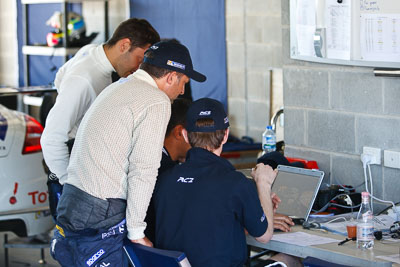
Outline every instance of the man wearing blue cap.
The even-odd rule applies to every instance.
[[[67,177],[67,169],[73,142],[82,119],[97,96],[108,86],[112,83],[112,75],[126,77],[138,69],[143,60],[144,52],[153,44],[160,41],[160,36],[150,23],[144,19],[130,18],[120,24],[107,42],[99,45],[90,44],[83,47],[69,60],[60,68],[56,75],[54,83],[58,93],[55,105],[51,109],[46,120],[46,125],[41,138],[41,144],[45,161],[50,171],[47,182],[48,188],[50,212],[55,219],[57,204],[62,191],[62,187]]]
[[[160,42],[151,46],[145,53],[143,62],[135,73],[109,86],[96,98],[83,119],[77,133],[68,168],[68,174],[58,206],[57,227],[51,248],[52,256],[64,266],[128,266],[123,257],[122,242],[126,235],[133,242],[151,246],[151,242],[144,235],[146,224],[144,220],[155,183],[160,162],[164,138],[171,111],[171,101],[184,92],[184,86],[190,78],[203,83],[207,78],[194,70],[188,49],[184,45],[167,42]]]
[[[252,173],[255,183],[236,170],[226,159],[220,157],[223,144],[227,142],[229,131],[229,121],[222,104],[214,99],[204,98],[192,103],[186,115],[186,125],[183,134],[186,140],[192,147],[188,152],[185,163],[167,170],[158,179],[154,195],[156,214],[156,247],[164,249],[176,250],[185,252],[192,266],[243,266],[247,258],[245,229],[259,241],[265,243],[269,241],[273,232],[273,206],[271,198],[271,186],[276,176],[276,172],[270,167],[263,164],[258,164]]]

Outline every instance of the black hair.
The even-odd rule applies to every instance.
[[[171,106],[171,117],[167,127],[166,134],[166,138],[176,126],[179,125],[185,126],[186,116],[187,111],[192,101],[191,101],[187,99],[175,99]]]
[[[118,41],[122,39],[127,38],[131,41],[131,46],[130,51],[137,47],[141,47],[142,48],[149,44],[153,44],[160,41],[160,37],[158,33],[147,20],[144,19],[130,18],[121,23],[114,32],[112,36],[106,43],[107,46],[111,47],[115,45]]]

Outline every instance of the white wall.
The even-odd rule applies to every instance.
[[[92,32],[99,32],[99,34],[93,42],[94,43],[100,43],[104,42],[104,3],[97,1],[92,2],[83,2],[82,6],[83,12],[83,16],[85,20],[88,35]],[[109,38],[117,26],[124,20],[129,17],[129,0],[113,0],[108,2],[109,10]]]
[[[0,0],[0,85],[14,86],[18,86],[18,60],[17,39],[16,6],[16,0]]]

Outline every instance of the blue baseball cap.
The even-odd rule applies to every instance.
[[[209,98],[202,98],[193,102],[190,106],[187,112],[186,118],[186,122],[185,127],[188,132],[214,132],[217,130],[223,130],[229,127],[229,120],[225,111],[224,107],[222,103],[216,100]],[[196,125],[197,120],[206,118],[211,119],[215,122],[213,126],[204,126],[200,127]]]
[[[186,46],[181,44],[169,41],[161,41],[151,46],[146,52],[151,50],[154,56],[150,57],[146,56],[146,53],[145,54],[143,62],[159,67],[175,71],[184,74],[195,81],[202,82],[206,81],[206,76],[194,70],[192,62],[189,51]]]

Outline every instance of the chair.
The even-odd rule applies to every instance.
[[[129,263],[134,267],[156,267],[160,266],[167,267],[190,267],[191,265],[186,257],[185,253],[176,251],[165,250],[144,246],[140,244],[136,244],[131,242],[130,240],[126,239],[123,247],[126,254],[128,258]]]
[[[303,263],[304,267],[351,267],[347,265],[338,264],[330,262],[316,258],[308,256],[303,261]]]

